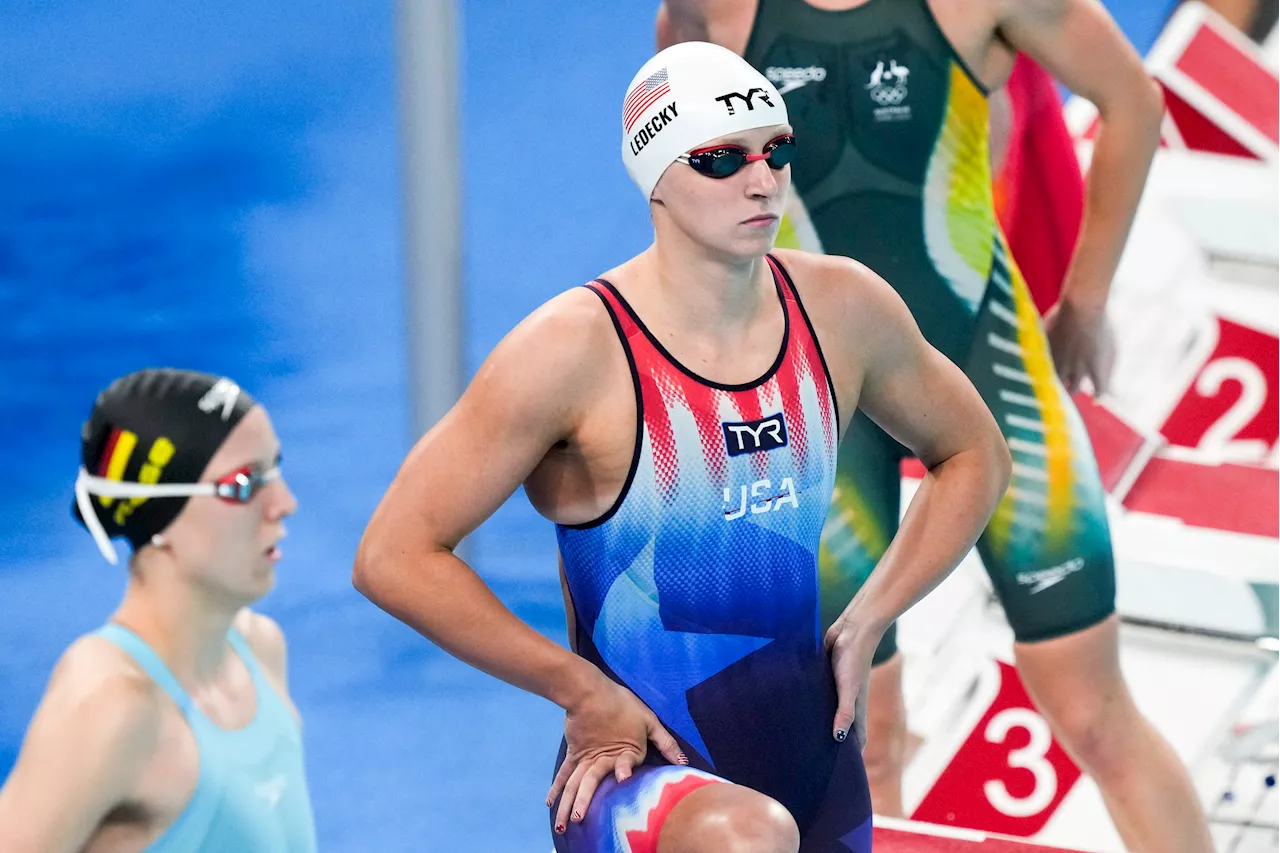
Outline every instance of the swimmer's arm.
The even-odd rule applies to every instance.
[[[1159,86],[1148,76],[1137,53],[1098,0],[1001,0],[1000,33],[1012,46],[1028,54],[1068,88],[1092,102],[1099,110],[1099,124],[1087,181],[1085,205],[1079,241],[1063,285],[1062,298],[1080,310],[1101,314],[1135,215],[1154,153],[1158,146],[1164,101]]]
[[[656,46],[659,51],[677,43],[693,40],[706,40],[707,32],[703,3],[698,0],[664,0],[659,6],[656,19]]]
[[[856,290],[860,307],[847,334],[857,345],[864,368],[858,400],[859,408],[922,461],[928,471],[887,551],[841,618],[855,626],[864,626],[876,640],[892,622],[943,580],[968,552],[988,522],[1007,485],[1011,463],[1007,445],[989,409],[967,377],[953,363],[926,342],[900,296],[873,272],[856,264],[860,283]]]
[[[155,750],[161,709],[154,686],[141,678],[115,677],[87,689],[56,674],[30,725],[13,771],[0,790],[0,849],[8,853],[74,853],[83,849],[108,814],[126,799]]]
[[[722,44],[740,53],[743,48],[736,44],[736,31],[733,38],[728,38],[733,30],[732,23],[743,18],[743,0],[664,0],[659,6],[655,25],[657,50],[661,50],[674,44],[689,41],[708,41]]]
[[[469,566],[453,552],[458,543],[488,518],[519,487],[553,446],[571,435],[584,404],[597,387],[601,347],[617,346],[598,332],[612,333],[597,296],[584,290],[562,295],[524,321],[495,348],[457,404],[415,445],[375,512],[362,538],[353,572],[353,584],[373,602],[460,659],[488,673],[567,708],[605,677],[595,667],[531,628],[509,611]]]
[[[676,21],[672,18],[672,13],[666,2],[661,2],[659,6],[655,24],[655,37],[656,49],[660,51],[678,42]]]

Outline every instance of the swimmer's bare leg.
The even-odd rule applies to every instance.
[[[867,742],[864,746],[863,755],[875,814],[903,818],[902,782],[907,740],[906,715],[902,684],[903,657],[896,652],[886,661],[873,667],[871,671],[867,721]]]
[[[1126,847],[1135,853],[1211,853],[1213,848],[1202,807],[1186,770],[1170,746],[1139,711],[1122,677],[1119,660],[1118,617],[1113,614],[1102,622],[1063,637],[1032,643],[1015,643],[1017,669],[1033,700],[1066,750],[1098,784],[1110,814]]]

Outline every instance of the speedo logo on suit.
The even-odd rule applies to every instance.
[[[1077,557],[1066,562],[1046,569],[1017,573],[1015,577],[1019,585],[1032,587],[1029,594],[1036,594],[1057,584],[1070,575],[1084,568],[1084,559]]]
[[[676,102],[672,102],[661,109],[647,122],[641,126],[630,142],[630,146],[632,153],[637,155],[659,133],[678,117]]]
[[[765,76],[777,87],[779,94],[784,95],[791,91],[801,88],[811,82],[815,83],[822,82],[827,77],[827,70],[823,67],[813,65],[805,67],[787,67],[771,66],[765,69]]]
[[[761,451],[768,451],[787,446],[788,441],[785,422],[782,412],[756,420],[741,422],[722,422],[727,452],[730,457]]]

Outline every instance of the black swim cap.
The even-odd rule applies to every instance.
[[[171,369],[144,369],[118,379],[99,395],[82,430],[81,463],[85,474],[126,483],[157,484],[195,484],[215,453],[242,418],[256,405],[254,399],[231,380],[200,372]],[[111,498],[93,494],[89,488],[92,509],[107,537],[125,536],[136,551],[172,523],[187,502],[187,497],[143,497]],[[72,513],[87,528],[77,502],[73,502]]]

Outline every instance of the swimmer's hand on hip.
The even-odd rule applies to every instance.
[[[602,675],[581,697],[567,706],[565,726],[566,756],[554,780],[547,799],[548,807],[560,796],[560,803],[556,819],[556,832],[563,832],[571,820],[576,823],[581,821],[600,782],[612,772],[619,784],[631,776],[633,769],[644,761],[650,740],[671,764],[687,764],[688,760],[675,740],[646,705],[626,688]]]
[[[882,633],[865,628],[843,614],[828,630],[824,637],[824,644],[831,658],[832,671],[836,683],[838,703],[833,725],[833,737],[842,743],[852,730],[860,748],[865,748],[867,703],[870,673],[874,654]]]

